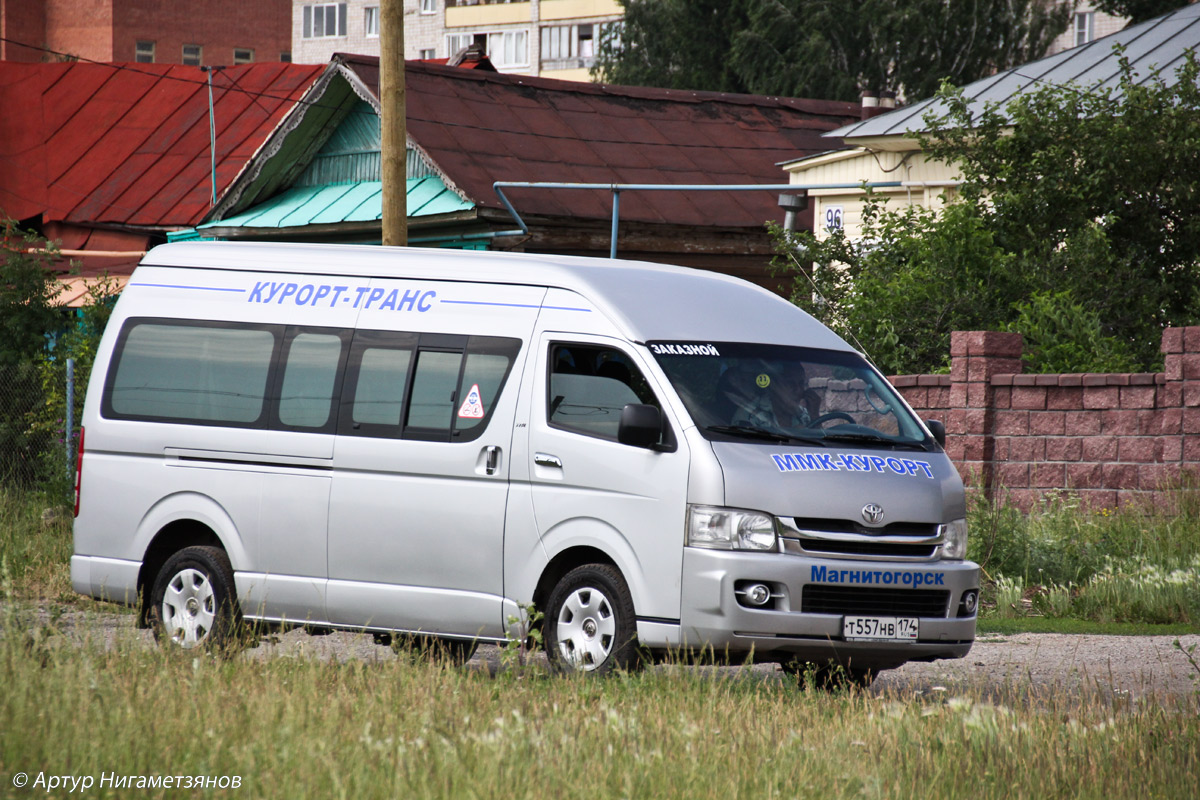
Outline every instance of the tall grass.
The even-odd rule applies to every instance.
[[[886,798],[1183,797],[1192,795],[1200,736],[1200,702],[1189,696],[1173,707],[1152,702],[1118,709],[1098,698],[1068,696],[1063,689],[1037,696],[1030,688],[1016,683],[999,697],[808,692],[762,673],[718,674],[708,670],[665,668],[603,680],[553,678],[531,670],[490,673],[410,659],[338,663],[295,658],[219,660],[209,655],[183,656],[124,642],[106,648],[66,643],[50,630],[20,623],[10,611],[0,627],[0,795],[30,796],[10,789],[14,773],[152,775],[240,776],[245,797],[334,798],[756,797]],[[129,796],[93,788],[87,796]]]
[[[24,598],[74,603],[78,597],[71,588],[69,564],[73,549],[71,509],[41,493],[10,489],[0,486],[0,562],[6,564],[17,596]]]
[[[1169,503],[1154,508],[1133,505],[1087,512],[1070,493],[1053,493],[1030,513],[977,499],[969,511],[969,556],[983,567],[987,584],[984,603],[999,616],[1018,615],[1026,611],[1062,617],[1077,617],[1103,622],[1200,623],[1200,489],[1190,477],[1169,493]]]

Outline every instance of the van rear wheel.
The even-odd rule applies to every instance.
[[[240,614],[236,606],[236,593],[232,568],[225,550],[209,546],[194,546],[182,549],[170,557],[159,571],[152,590],[149,610],[156,639],[186,649],[201,647],[222,647],[229,644],[240,622]]]
[[[546,651],[552,669],[560,673],[587,673],[604,674],[616,669],[634,669],[639,662],[636,638],[636,622],[632,599],[626,583],[618,570],[608,564],[589,564],[572,569],[558,583],[551,594],[544,622]]]

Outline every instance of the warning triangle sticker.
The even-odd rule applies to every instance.
[[[479,419],[485,417],[485,410],[483,405],[479,388],[476,383],[471,388],[458,412],[458,417],[468,419]]]

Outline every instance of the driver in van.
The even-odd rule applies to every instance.
[[[809,389],[803,365],[796,363],[780,368],[774,365],[757,370],[739,369],[728,383],[726,395],[736,405],[730,424],[784,431],[808,427],[813,419],[819,416],[820,399],[816,392]]]

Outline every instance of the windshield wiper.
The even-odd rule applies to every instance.
[[[796,442],[824,446],[824,442],[820,438],[806,437],[799,437],[771,431],[753,426],[739,425],[717,425],[715,426],[707,426],[706,430],[717,433],[732,435],[752,439],[758,439],[780,443]]]
[[[840,433],[830,432],[825,435],[825,439],[832,441],[848,441],[878,443],[901,449],[912,449],[924,451],[928,449],[924,443],[909,441],[899,441],[880,434],[860,432],[850,433]]]

